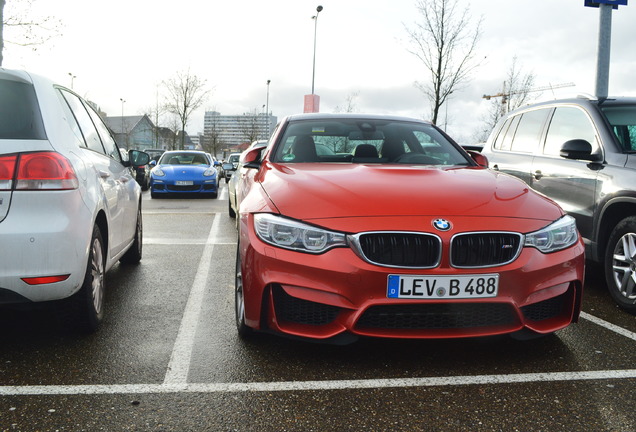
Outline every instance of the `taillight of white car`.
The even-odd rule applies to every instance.
[[[54,152],[35,152],[31,153],[14,154],[6,156],[0,156],[0,190],[67,190],[78,189],[79,183],[76,174],[69,160],[61,154]]]

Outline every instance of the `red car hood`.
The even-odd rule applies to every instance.
[[[345,164],[299,164],[289,165],[267,164],[260,180],[265,192],[282,215],[301,220],[371,216],[460,216],[526,218],[554,221],[564,214],[555,203],[543,196],[534,192],[524,183],[513,177],[482,168],[462,168],[444,169],[416,166]]]

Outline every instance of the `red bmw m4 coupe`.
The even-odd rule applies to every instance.
[[[478,153],[468,153],[437,127],[425,121],[398,117],[351,114],[301,114],[281,120],[267,146],[244,152],[235,208],[239,236],[236,265],[235,298],[236,321],[239,334],[245,336],[261,331],[334,343],[350,343],[360,336],[398,338],[454,338],[507,334],[523,338],[552,333],[578,320],[584,279],[584,247],[573,219],[552,201],[530,189],[526,184],[508,175],[488,170],[486,158]]]

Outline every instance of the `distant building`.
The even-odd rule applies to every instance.
[[[156,148],[155,143],[155,126],[147,115],[139,116],[110,117],[104,116],[105,123],[111,131],[119,147],[125,149],[134,149],[143,150],[147,148]]]
[[[175,133],[169,128],[165,127],[158,127],[157,130],[157,145],[155,148],[166,150],[173,149],[177,148],[177,137]]]
[[[212,142],[217,143],[217,155],[224,157],[230,153],[239,150],[241,145],[257,140],[269,139],[273,128],[277,122],[277,118],[271,115],[251,113],[245,113],[241,115],[222,115],[218,112],[214,111],[206,111],[204,118],[204,142],[208,143]]]

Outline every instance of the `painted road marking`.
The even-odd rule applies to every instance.
[[[26,386],[0,386],[0,396],[33,395],[64,395],[141,394],[196,393],[234,393],[257,392],[337,390],[393,388],[446,386],[507,384],[521,383],[629,379],[636,378],[636,369],[615,370],[575,372],[530,373],[526,374],[486,375],[445,377],[352,380],[298,381],[276,382],[228,383],[180,383],[112,385]]]
[[[191,288],[179,330],[164,380],[164,384],[177,384],[186,383],[188,374],[196,330],[198,323],[209,272],[211,266],[214,247],[214,240],[219,236],[220,222],[220,216],[216,215],[213,221],[196,273],[192,288]]]

